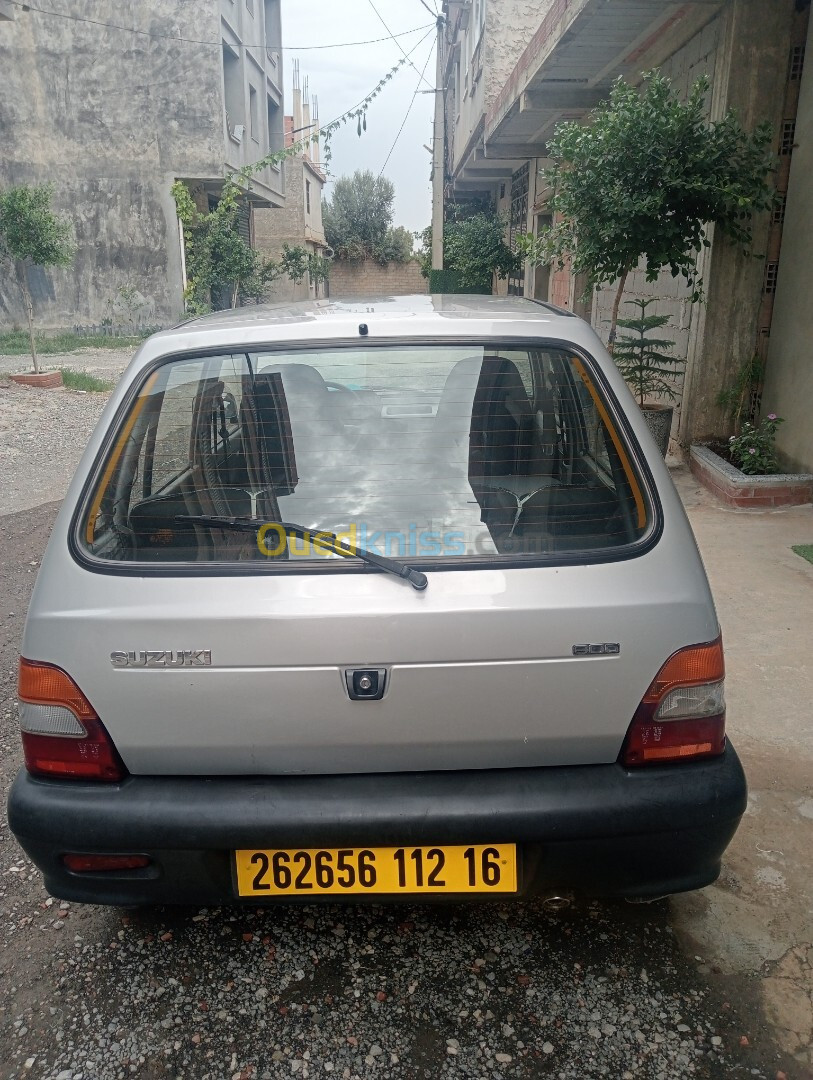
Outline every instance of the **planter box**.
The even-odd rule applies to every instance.
[[[763,476],[753,476],[745,474],[705,446],[691,445],[689,463],[692,474],[710,491],[725,504],[736,508],[767,510],[810,503],[813,499],[813,474],[775,474]]]
[[[11,381],[19,384],[46,389],[50,389],[59,387],[63,385],[63,380],[61,371],[54,371],[50,372],[17,374],[10,374],[8,377]]]

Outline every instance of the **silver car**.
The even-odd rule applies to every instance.
[[[451,898],[573,893],[645,897],[701,887],[713,881],[745,807],[746,780],[725,732],[723,650],[712,597],[685,513],[639,411],[594,331],[568,312],[521,298],[434,296],[254,307],[192,320],[143,343],[109,402],[72,483],[42,563],[25,630],[18,688],[25,764],[10,793],[10,827],[57,897],[105,904],[188,903],[442,894]]]

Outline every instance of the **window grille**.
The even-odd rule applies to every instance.
[[[515,251],[515,238],[519,234],[527,231],[529,183],[529,163],[527,162],[512,175],[509,241],[511,248]],[[508,295],[524,296],[524,285],[525,265],[523,260],[518,271],[508,277]]]
[[[806,48],[804,44],[794,46],[791,50],[790,66],[789,81],[799,81],[801,77],[804,65]]]
[[[792,154],[795,138],[795,133],[796,123],[795,119],[783,120],[781,132],[780,147],[780,155],[785,156]]]

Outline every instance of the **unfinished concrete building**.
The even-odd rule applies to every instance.
[[[186,180],[202,207],[217,199],[225,173],[260,159],[284,144],[280,0],[125,0],[113,6],[100,0],[51,0],[47,12],[13,6],[10,19],[0,20],[0,67],[4,89],[0,97],[0,185],[53,183],[55,208],[71,220],[78,248],[73,266],[55,271],[30,270],[30,282],[38,324],[48,329],[101,323],[109,317],[123,288],[136,297],[139,322],[164,325],[182,317],[184,278],[181,238],[171,188],[176,179]],[[252,206],[276,207],[284,204],[283,170],[264,168],[253,181]],[[7,329],[26,320],[14,281],[0,280],[0,327]],[[253,233],[251,208],[240,225],[247,237]]]
[[[292,115],[285,116],[285,146],[304,141],[303,150],[283,162],[286,196],[285,208],[280,210],[257,210],[255,217],[255,241],[258,248],[276,260],[281,253],[284,245],[303,248],[311,254],[320,256],[328,250],[322,222],[322,194],[326,178],[321,166],[320,157],[318,102],[316,97],[310,98],[307,77],[301,85],[298,60],[293,65]],[[276,301],[310,299],[326,296],[327,284],[307,276],[299,283],[286,277],[276,280],[271,287],[271,299]]]
[[[775,133],[776,186],[784,197],[791,176],[796,175],[797,190],[788,204],[796,222],[791,273],[783,274],[783,209],[754,223],[754,259],[739,254],[725,238],[710,233],[711,247],[699,256],[707,294],[706,304],[692,304],[685,284],[667,274],[648,284],[641,266],[630,276],[624,298],[651,296],[658,300],[651,310],[670,316],[669,336],[686,362],[682,396],[672,432],[683,444],[720,432],[723,419],[715,398],[731,383],[742,363],[756,351],[769,360],[766,388],[781,401],[789,392],[780,370],[793,351],[786,343],[798,319],[795,309],[803,288],[789,278],[809,263],[810,231],[802,182],[809,184],[808,170],[791,170],[799,136],[796,121],[811,0],[647,0],[445,0],[447,24],[444,57],[447,141],[446,202],[487,195],[510,220],[510,238],[518,232],[538,232],[551,222],[543,176],[547,143],[558,121],[583,119],[605,96],[618,75],[636,84],[647,70],[661,69],[684,94],[700,74],[712,80],[707,113],[713,121],[733,107],[747,128],[769,120]],[[499,287],[504,291],[551,301],[584,315],[606,339],[616,282],[597,290],[583,303],[584,283],[568,272],[527,264]],[[780,444],[797,465],[813,466],[813,425],[806,424],[807,435],[791,437],[789,424],[780,433]],[[773,306],[779,280],[787,290],[781,318],[783,349],[770,346]],[[793,363],[799,366],[804,348],[800,341]]]

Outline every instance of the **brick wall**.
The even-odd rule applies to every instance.
[[[335,260],[331,266],[329,285],[329,295],[334,298],[362,296],[424,294],[428,292],[428,280],[421,275],[418,262],[414,260],[404,263],[392,263],[381,265],[372,260],[352,261]]]

